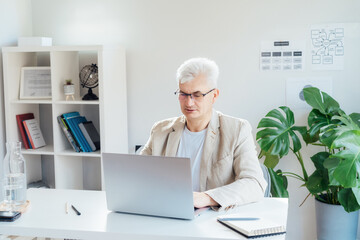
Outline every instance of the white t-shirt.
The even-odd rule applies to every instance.
[[[200,192],[200,167],[201,159],[205,137],[207,129],[205,129],[199,132],[192,132],[185,126],[184,130],[181,137],[179,147],[177,153],[177,157],[185,157],[191,159],[192,175],[192,181],[193,191]]]

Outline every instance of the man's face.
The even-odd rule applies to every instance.
[[[182,113],[183,113],[188,121],[199,120],[207,120],[208,117],[211,117],[212,106],[217,98],[219,93],[218,89],[215,89],[203,97],[201,94],[200,97],[181,96],[181,93],[179,96],[179,100]],[[208,83],[204,75],[199,75],[192,80],[184,83],[180,83],[179,88],[180,92],[188,94],[194,94],[199,95],[199,93],[205,94],[206,93],[213,89]]]

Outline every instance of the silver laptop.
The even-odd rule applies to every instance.
[[[111,211],[175,218],[188,219],[192,219],[205,209],[194,210],[193,203],[192,181],[190,159],[188,158],[149,156],[126,154],[102,153],[106,196],[107,200],[107,208]]]

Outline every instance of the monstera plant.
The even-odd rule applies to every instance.
[[[307,119],[308,126],[295,126],[294,114],[288,107],[284,106],[271,110],[259,123],[257,128],[260,129],[256,134],[256,138],[261,149],[260,158],[265,157],[264,164],[268,167],[272,180],[272,187],[271,191],[273,196],[288,197],[287,186],[287,177],[293,177],[300,180],[303,186],[309,190],[309,195],[313,195],[319,201],[331,204],[341,204],[347,212],[352,212],[360,209],[360,181],[359,177],[360,167],[360,113],[355,113],[348,115],[341,109],[337,101],[327,94],[314,87],[303,88],[305,101],[312,107]],[[273,170],[277,165],[280,159],[289,153],[293,153],[302,169],[301,173],[296,173],[278,170]],[[315,145],[319,147],[319,152],[310,158],[315,167],[315,171],[309,175],[303,163],[309,159],[304,159],[301,153],[303,147],[301,139],[308,145]],[[286,158],[290,161],[294,160],[291,158]]]

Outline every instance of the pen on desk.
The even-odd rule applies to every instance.
[[[227,218],[218,218],[218,220],[223,221],[247,221],[260,220],[260,218],[248,217],[232,217]]]
[[[67,201],[65,205],[65,211],[67,215],[68,213],[69,207],[69,203]]]
[[[77,215],[81,215],[81,213],[72,205],[71,204],[72,209],[76,212]]]

